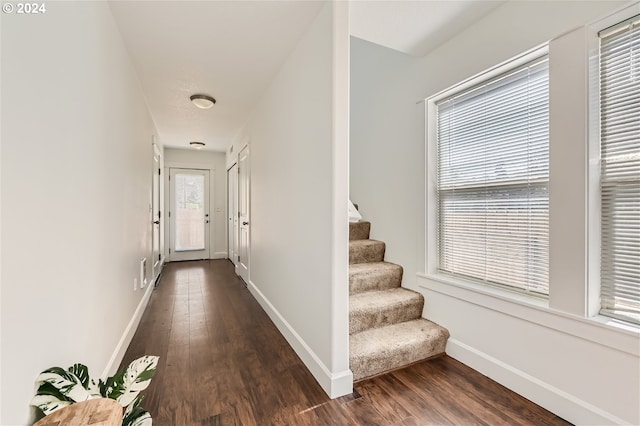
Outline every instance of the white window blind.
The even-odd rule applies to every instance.
[[[439,270],[443,272],[489,284],[497,284],[533,294],[548,295],[548,192],[549,132],[548,57],[544,56],[471,88],[437,101],[437,135],[438,173],[437,177]]]
[[[640,15],[601,33],[600,58],[601,163],[601,313],[640,323]]]

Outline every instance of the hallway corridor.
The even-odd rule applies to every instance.
[[[400,424],[404,425],[459,424],[562,425],[566,422],[460,363],[446,356],[356,384],[354,394],[333,400],[329,399],[234,272],[233,265],[226,260],[171,263],[166,265],[158,287],[154,292],[122,364],[126,364],[144,354],[160,356],[157,373],[148,389],[143,405],[151,414],[155,425],[219,425],[236,424],[249,425],[282,424],[293,425]]]

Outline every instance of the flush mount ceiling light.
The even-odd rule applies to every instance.
[[[202,149],[205,145],[205,143],[197,141],[193,141],[188,143],[192,146],[190,147],[192,147],[199,150],[200,149]]]
[[[201,94],[195,94],[191,96],[190,95],[190,99],[195,106],[202,109],[208,109],[212,107],[216,102],[216,100],[212,97],[207,95]]]

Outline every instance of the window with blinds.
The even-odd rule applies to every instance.
[[[640,323],[640,15],[600,33],[600,85],[601,223],[601,314]]]
[[[470,88],[436,101],[437,115],[437,153],[438,243],[439,271],[488,284],[504,286],[534,295],[548,295],[548,250],[549,100],[548,57],[544,56]]]

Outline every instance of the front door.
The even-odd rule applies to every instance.
[[[238,252],[238,261],[236,267],[236,271],[243,279],[245,283],[249,283],[250,232],[250,159],[249,147],[248,145],[239,153],[238,160],[238,211],[239,215]]]
[[[210,227],[209,204],[209,170],[171,168],[169,177],[170,187],[170,209],[169,213],[170,225],[170,260],[175,261],[210,259]]]
[[[228,171],[227,181],[228,183],[228,258],[236,265],[238,261],[237,247],[238,237],[238,206],[237,202],[238,196],[237,178],[238,180],[237,164],[234,164]]]

